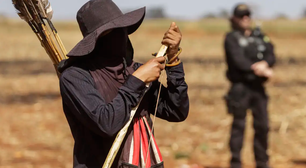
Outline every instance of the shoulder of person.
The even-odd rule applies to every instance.
[[[225,42],[230,43],[235,43],[239,41],[239,40],[242,36],[241,37],[240,32],[236,31],[232,31],[227,33],[225,38]]]
[[[89,77],[91,77],[90,73],[86,69],[76,66],[71,66],[69,67],[62,72],[60,76],[60,80],[61,82],[64,81],[68,81],[81,80],[92,79]]]
[[[265,43],[271,43],[271,40],[269,36],[265,34],[263,34],[262,38]]]
[[[227,32],[225,37],[228,38],[234,38],[235,36],[236,31],[229,31],[231,32]]]
[[[263,33],[262,34],[260,38],[266,43],[271,43],[271,39],[270,38],[267,34]]]
[[[265,33],[261,31],[259,37],[260,38],[266,43],[270,43],[271,41],[270,37]]]

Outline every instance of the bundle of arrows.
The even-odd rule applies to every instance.
[[[66,59],[66,50],[51,20],[53,13],[52,8],[48,0],[12,0],[13,4],[17,11],[20,18],[26,21],[32,29],[41,43],[42,47],[44,48],[46,52],[49,56],[55,68],[58,75],[57,66],[63,59]]]

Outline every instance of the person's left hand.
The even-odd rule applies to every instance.
[[[169,29],[164,35],[162,42],[162,44],[168,46],[167,54],[168,58],[168,60],[172,60],[170,59],[175,56],[178,51],[179,47],[182,37],[182,35],[178,27],[175,22],[172,22],[170,27]]]

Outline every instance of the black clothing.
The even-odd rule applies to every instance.
[[[266,152],[268,145],[268,132],[269,128],[267,108],[268,96],[266,95],[264,87],[251,87],[241,83],[233,83],[228,95],[239,96],[237,100],[235,100],[239,103],[239,107],[236,107],[232,113],[234,118],[232,123],[231,136],[229,144],[232,155],[231,164],[232,168],[241,168],[240,152],[242,148],[245,126],[245,120],[247,109],[251,108],[253,117],[253,126],[255,130],[254,141],[254,152],[255,156],[256,164],[258,168],[266,168],[269,158]]]
[[[115,3],[111,0],[90,0],[83,5],[78,11],[76,16],[79,27],[84,38],[77,44],[73,48],[67,55],[69,57],[81,57],[90,54],[95,48],[97,41],[101,35],[108,30],[120,28],[127,28],[127,32],[129,35],[135,32],[139,27],[144,20],[146,8],[145,7],[132,11],[128,13],[124,14],[122,12]]]
[[[269,38],[264,35],[258,30],[254,30],[249,37],[244,36],[240,31],[233,31],[227,34],[224,45],[226,56],[226,60],[228,67],[226,74],[228,79],[231,83],[231,87],[225,98],[226,100],[228,111],[234,117],[232,125],[230,142],[229,143],[232,155],[231,164],[231,168],[241,168],[240,152],[242,148],[245,125],[245,118],[247,109],[251,109],[253,116],[253,126],[255,130],[254,141],[254,151],[257,168],[268,168],[268,162],[269,158],[267,153],[268,145],[268,132],[269,128],[267,108],[268,98],[263,85],[267,78],[255,75],[251,67],[254,63],[265,60],[271,68],[275,63],[274,46],[270,43]]]
[[[86,67],[81,64],[79,65],[71,66],[62,73],[60,79],[60,86],[63,103],[63,108],[75,141],[74,150],[74,167],[79,168],[101,168],[117,133],[129,119],[131,109],[137,105],[146,88],[145,83],[130,74],[119,89],[117,95],[109,104],[105,101],[97,89],[93,78]],[[173,67],[167,68],[168,78],[168,89],[163,88],[162,91],[157,113],[157,117],[174,122],[184,121],[187,117],[189,108],[189,101],[187,93],[187,85],[184,78],[183,64]],[[141,103],[140,108],[146,108],[150,113],[154,113],[158,86],[159,82],[155,81],[150,86]],[[137,62],[135,66],[135,70],[141,65]],[[115,161],[113,167],[117,166]]]
[[[232,31],[226,35],[226,37],[224,45],[226,57],[226,61],[228,65],[227,78],[233,83],[239,82],[248,83],[252,83],[261,84],[267,80],[267,79],[263,77],[259,77],[255,75],[251,68],[251,65],[256,62],[263,60],[265,60],[271,68],[275,63],[275,59],[274,48],[271,42],[264,42],[264,38],[269,38],[263,35],[257,35],[253,32],[250,37],[245,37],[241,32],[237,31]]]

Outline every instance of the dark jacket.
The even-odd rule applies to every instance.
[[[224,43],[225,52],[226,56],[226,60],[228,67],[226,74],[229,81],[233,83],[243,82],[244,83],[261,84],[267,80],[267,78],[263,77],[256,76],[251,68],[252,64],[264,60],[268,63],[271,68],[275,63],[275,57],[273,44],[271,43],[269,38],[260,32],[256,31],[253,31],[250,37],[246,37],[239,31],[232,31],[226,35]]]
[[[128,76],[124,84],[119,89],[118,94],[111,103],[106,104],[103,98],[96,88],[94,80],[86,68],[79,66],[72,66],[67,69],[61,74],[60,81],[60,86],[63,103],[63,108],[67,119],[70,126],[73,137],[75,141],[73,154],[74,168],[101,168],[117,133],[123,127],[130,117],[131,108],[136,106],[144,92],[145,88],[145,83],[132,75]],[[167,69],[168,77],[168,89],[163,88],[162,91],[157,113],[157,117],[173,122],[178,122],[186,119],[189,111],[189,101],[187,93],[187,85],[184,79],[183,65],[182,64]],[[141,104],[149,109],[150,114],[154,112],[159,84],[157,81],[152,83],[149,90],[144,97]],[[135,70],[141,65],[136,63]]]

